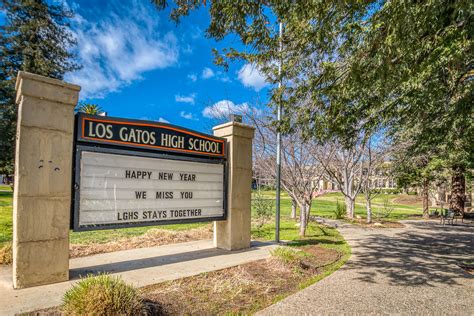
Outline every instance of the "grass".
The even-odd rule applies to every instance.
[[[62,310],[65,314],[74,315],[143,315],[145,311],[145,307],[137,289],[126,283],[118,277],[109,276],[104,274],[97,276],[90,276],[81,280],[64,294]]]
[[[0,192],[0,248],[7,243],[12,241],[13,228],[12,219],[12,192]]]
[[[294,247],[298,247],[317,244],[323,248],[337,250],[341,255],[341,259],[327,266],[318,274],[306,279],[305,281],[300,284],[300,288],[304,288],[316,282],[329,275],[340,268],[349,258],[351,253],[350,247],[336,229],[331,227],[326,227],[313,222],[309,223],[306,231],[306,235],[303,239],[299,235],[299,227],[297,226],[295,221],[286,217],[281,219],[280,228],[280,239],[282,240],[289,241],[288,245]],[[252,229],[252,238],[262,240],[275,240],[275,223],[271,223],[263,226],[262,228],[258,229],[254,227]],[[280,254],[285,255],[289,256],[289,254]]]
[[[303,239],[299,235],[299,228],[294,220],[286,219],[282,219],[280,225],[280,240],[289,241],[289,246],[303,246],[313,244],[317,244],[324,248],[337,250],[343,254],[343,257],[347,259],[350,255],[350,248],[338,231],[335,228],[322,226],[314,222],[310,222],[306,231],[306,235]],[[258,229],[254,227],[252,229],[252,238],[259,240],[275,240],[275,223],[269,223]]]
[[[131,237],[140,236],[144,234],[153,229],[157,229],[157,226],[148,226],[144,227],[139,227],[119,229],[78,232],[70,232],[70,241],[72,244],[76,244],[105,243]],[[193,223],[191,224],[180,224],[158,226],[162,229],[178,231],[183,231],[204,226],[208,223]]]
[[[11,187],[8,185],[0,184],[0,191],[11,191]]]
[[[252,314],[326,277],[341,267],[350,257],[351,249],[336,228],[322,226],[315,222],[310,222],[304,238],[299,237],[299,228],[295,221],[283,215],[281,223],[280,239],[289,241],[287,247],[277,248],[273,253],[272,258],[222,270],[183,279],[153,285],[139,290],[149,307],[187,314]],[[142,227],[116,230],[81,232],[71,232],[71,242],[83,244],[105,242],[126,237],[141,236],[155,227]],[[68,293],[69,300],[73,305],[79,301],[79,305],[68,311],[84,311],[83,306],[87,303],[76,297],[93,297],[93,302],[113,301],[106,297],[98,299],[98,293],[105,293],[105,290],[96,291],[95,281],[87,280],[83,286],[92,287],[95,293],[84,296],[81,287]],[[252,227],[252,238],[260,240],[274,240],[275,225],[273,221],[258,228]],[[195,224],[161,226],[162,229],[179,230],[187,230],[209,224]],[[5,197],[6,209],[2,214],[4,221],[11,223],[11,198]],[[289,200],[285,199],[283,213],[289,216]],[[324,201],[330,208],[336,202]]]
[[[144,302],[148,311],[154,315],[180,314],[189,315],[195,314],[202,315],[214,314],[239,315],[253,314],[262,309],[277,302],[333,273],[345,263],[350,255],[350,248],[338,231],[334,228],[323,226],[313,222],[309,224],[307,236],[303,238],[298,237],[298,228],[293,221],[283,220],[282,239],[291,240],[288,245],[276,248],[268,258],[237,266],[176,280],[159,283],[139,289],[141,298],[136,298],[136,291],[119,280],[104,276],[84,279],[65,294],[63,306],[44,310],[49,313],[88,314],[101,314],[105,315],[120,314],[139,314],[141,308],[139,302]],[[251,233],[259,239],[273,239],[274,224],[267,224]],[[116,295],[110,294],[117,291]]]
[[[394,210],[386,220],[398,220],[407,219],[414,216],[421,216],[422,212],[421,204],[417,203],[413,205],[403,204],[397,203],[395,200],[400,197],[404,197],[406,195],[380,194],[373,199],[372,204],[372,209],[375,211],[383,206],[384,200],[387,199],[393,205]],[[344,203],[344,196],[340,193],[328,193],[313,200],[311,212],[312,215],[328,218],[335,218],[336,202]],[[282,193],[281,200],[281,215],[289,217],[291,210],[291,200],[286,193]],[[356,199],[355,214],[362,217],[366,217],[365,202],[363,195],[358,195]],[[263,194],[264,198],[275,199],[275,191],[264,191]]]
[[[135,236],[140,236],[157,226],[142,227],[110,230],[79,232],[70,232],[70,240],[72,244],[78,244],[105,243]],[[0,247],[4,246],[12,241],[12,192],[0,192]],[[388,220],[399,220],[421,215],[421,204],[410,205],[394,203],[394,200],[401,195],[382,194],[373,200],[373,208],[375,209],[383,204],[384,199],[388,199],[393,203],[394,209]],[[330,193],[313,200],[311,214],[317,216],[329,218],[335,218],[336,201],[344,202],[343,197],[340,193]],[[289,220],[289,216],[291,211],[291,201],[287,194],[283,193],[281,203],[281,212],[282,216],[281,229],[281,235],[283,239],[290,240],[297,238],[298,231],[295,227],[293,221]],[[253,231],[254,237],[269,240],[273,239],[274,224],[267,224],[258,231]],[[168,230],[183,231],[204,226],[207,223],[195,223],[191,224],[165,225],[159,227]],[[355,214],[365,218],[365,209],[363,196],[358,196],[355,209]],[[265,198],[274,199],[275,195],[274,191],[264,191],[262,193]],[[314,233],[312,226],[308,227],[308,235]],[[284,237],[286,232],[290,236]]]
[[[262,309],[281,300],[329,275],[343,265],[350,255],[350,248],[336,229],[319,225],[315,223],[310,223],[309,234],[304,238],[300,238],[294,222],[286,221],[286,228],[282,233],[282,239],[293,239],[287,246],[279,247],[273,250],[270,258],[252,262],[238,266],[177,280],[152,285],[141,289],[142,294],[147,301],[168,314],[229,315],[242,315],[253,314]],[[258,230],[263,239],[272,238],[273,225],[267,224]],[[258,232],[253,230],[254,236]]]
[[[96,231],[76,232],[70,232],[70,243],[76,244],[105,243],[135,236],[140,236],[151,230],[156,228],[156,226],[149,226],[145,227],[141,227],[121,229]],[[0,248],[12,241],[13,232],[12,217],[12,208],[13,204],[12,199],[12,192],[0,192]],[[192,224],[166,225],[160,226],[160,228],[170,230],[179,231],[183,231],[204,226],[208,223],[194,223]]]
[[[278,258],[284,263],[289,264],[294,263],[302,259],[303,258],[308,256],[307,252],[297,250],[292,247],[278,247],[271,251],[271,255]]]

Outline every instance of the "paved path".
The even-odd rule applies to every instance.
[[[121,276],[123,280],[136,286],[140,287],[165,281],[172,280],[226,268],[265,258],[270,255],[270,250],[278,246],[272,243],[253,242],[251,248],[239,251],[227,251],[214,248],[212,241],[204,240],[149,248],[141,248],[102,254],[70,260],[70,275],[71,281],[17,290],[13,290],[11,283],[12,275],[11,267],[0,267],[0,316],[9,315],[60,305],[63,294],[82,276],[89,274],[108,273]]]
[[[317,283],[260,312],[261,315],[330,314],[426,314],[474,315],[474,277],[457,266],[460,261],[467,260],[474,263],[474,225],[467,226],[441,226],[434,222],[406,221],[404,228],[390,229],[366,229],[349,225],[343,225],[338,228],[352,248],[352,256],[343,268]]]

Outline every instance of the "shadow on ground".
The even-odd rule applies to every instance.
[[[114,262],[109,262],[93,266],[70,269],[69,274],[70,279],[79,279],[82,277],[89,275],[97,275],[107,273],[118,273],[154,267],[161,266],[213,257],[240,253],[245,254],[259,249],[263,246],[273,244],[270,242],[252,241],[251,248],[241,250],[231,251],[216,248],[204,249],[200,249],[186,252],[167,255],[149,257],[137,259],[131,259]],[[109,254],[101,254],[105,256]],[[102,256],[100,254],[96,256]]]
[[[435,286],[440,284],[451,285],[457,285],[460,278],[474,278],[471,274],[464,271],[457,265],[466,262],[474,263],[474,226],[442,226],[432,222],[410,222],[405,229],[391,233],[372,233],[368,236],[360,238],[348,232],[347,236],[360,246],[344,269],[357,269],[357,279],[370,283],[375,283],[377,278],[384,277],[389,285],[398,286],[412,286],[416,285]]]

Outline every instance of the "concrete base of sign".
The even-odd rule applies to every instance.
[[[72,155],[74,120],[73,111],[78,99],[80,87],[57,80],[20,71],[16,82],[18,110],[17,139],[16,146],[13,224],[13,284],[15,288],[20,288],[68,280],[69,268],[69,227],[70,219]]]
[[[244,249],[250,247],[251,215],[251,193],[252,171],[252,141],[254,134],[254,128],[244,124],[236,122],[229,122],[213,128],[215,136],[222,137],[227,139],[228,168],[228,207],[227,220],[214,222],[214,245],[219,248],[230,250]]]
[[[139,287],[158,283],[222,269],[266,258],[269,256],[269,251],[278,246],[273,243],[253,242],[250,249],[232,252],[214,248],[211,240],[174,244],[151,248],[142,248],[97,255],[70,260],[71,273],[71,281],[64,282],[17,290],[13,290],[11,279],[11,267],[0,266],[0,315],[11,315],[60,305],[63,294],[78,280],[80,275],[104,272],[114,275],[120,275],[124,281]]]

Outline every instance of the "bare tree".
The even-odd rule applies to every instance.
[[[324,173],[324,169],[316,158],[316,152],[319,146],[314,141],[303,141],[300,130],[296,129],[293,133],[286,135],[282,138],[282,155],[281,184],[284,191],[288,193],[295,205],[292,209],[292,213],[296,213],[296,204],[300,210],[300,236],[305,236],[306,229],[309,221],[311,208],[311,204],[317,188],[313,183],[318,183]],[[272,117],[267,114],[257,113],[260,115],[253,115],[251,119],[256,128],[256,132],[254,140],[254,167],[260,175],[264,175],[267,178],[275,179],[276,175],[276,129],[271,123]]]
[[[381,141],[376,142],[375,143],[371,136],[366,143],[366,148],[362,163],[363,167],[362,174],[363,174],[362,183],[362,191],[364,194],[366,205],[366,209],[367,215],[366,222],[370,224],[372,221],[372,201],[378,194],[374,191],[371,181],[378,171],[380,171],[385,163],[386,163],[387,159],[390,154],[390,149],[388,145]]]
[[[328,142],[316,152],[317,157],[324,169],[330,179],[337,184],[340,191],[344,196],[347,212],[347,217],[354,218],[355,199],[362,189],[364,176],[363,173],[363,162],[365,153],[367,149],[367,139],[366,135],[361,135],[357,141],[349,148],[343,146],[337,141]]]
[[[296,219],[297,213],[297,204],[295,199],[291,198],[291,211],[290,218],[295,219]]]

